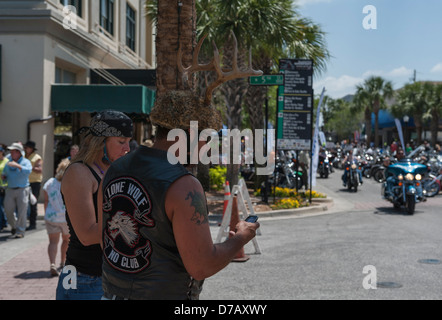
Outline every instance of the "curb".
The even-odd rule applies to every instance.
[[[290,217],[296,217],[305,216],[311,214],[317,214],[326,213],[332,205],[333,206],[334,202],[332,198],[326,197],[328,198],[318,198],[312,199],[312,203],[310,206],[306,207],[290,209],[274,210],[268,211],[254,212],[261,218],[267,218]],[[222,218],[222,214],[210,214],[209,219],[215,222],[221,222]]]
[[[309,207],[305,207],[290,209],[285,209],[268,211],[258,212],[254,213],[260,217],[267,218],[283,217],[298,216],[302,216],[315,213],[321,213],[328,210],[333,204],[333,199],[329,198],[324,198],[319,200],[317,199],[312,199],[312,203]]]

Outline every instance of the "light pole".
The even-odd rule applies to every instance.
[[[410,140],[408,134],[408,130],[409,116],[404,114],[403,119],[405,126],[405,135],[404,133],[405,137],[405,141],[406,139],[405,143]]]

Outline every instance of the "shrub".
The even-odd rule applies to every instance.
[[[301,206],[301,202],[294,198],[282,198],[284,199],[277,200],[275,204],[271,205],[271,208],[275,210],[281,209],[285,209],[298,208]]]
[[[275,193],[275,197],[282,198],[293,197],[310,198],[310,190],[308,190],[304,192],[296,192],[296,189],[295,189],[276,187]],[[323,194],[316,191],[312,190],[312,198],[326,198],[326,195]],[[258,190],[256,190],[254,194],[255,196],[259,196],[261,191],[259,188]],[[273,186],[270,194],[273,195]]]
[[[227,168],[223,166],[215,166],[209,169],[209,176],[211,188],[217,190],[222,190],[226,179]]]

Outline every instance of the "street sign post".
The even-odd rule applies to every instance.
[[[277,74],[275,75],[269,75],[255,76],[249,77],[249,84],[255,86],[280,86],[284,85],[284,74]],[[266,88],[265,111],[265,155],[267,156],[268,147],[267,142],[268,144],[268,134],[267,130],[268,122],[268,103],[267,90]],[[266,174],[265,181],[265,186],[263,192],[263,200],[266,204],[268,201],[268,192],[270,189],[269,180],[268,182],[268,177]],[[275,199],[275,193],[274,196]]]
[[[312,60],[304,59],[280,59],[280,72],[284,74],[284,85],[279,87],[278,94],[277,121],[277,132],[276,149],[289,150],[311,150],[312,136],[313,95],[312,81],[313,71],[313,64]]]
[[[274,85],[275,86],[284,85],[284,76],[283,74],[279,74],[277,75],[269,75],[255,76],[249,77],[249,84],[252,85],[257,85],[270,86]]]

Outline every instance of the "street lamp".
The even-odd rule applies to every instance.
[[[409,116],[407,115],[405,115],[404,114],[403,119],[405,126],[405,135],[404,133],[406,141],[409,141],[408,132],[408,128]]]

